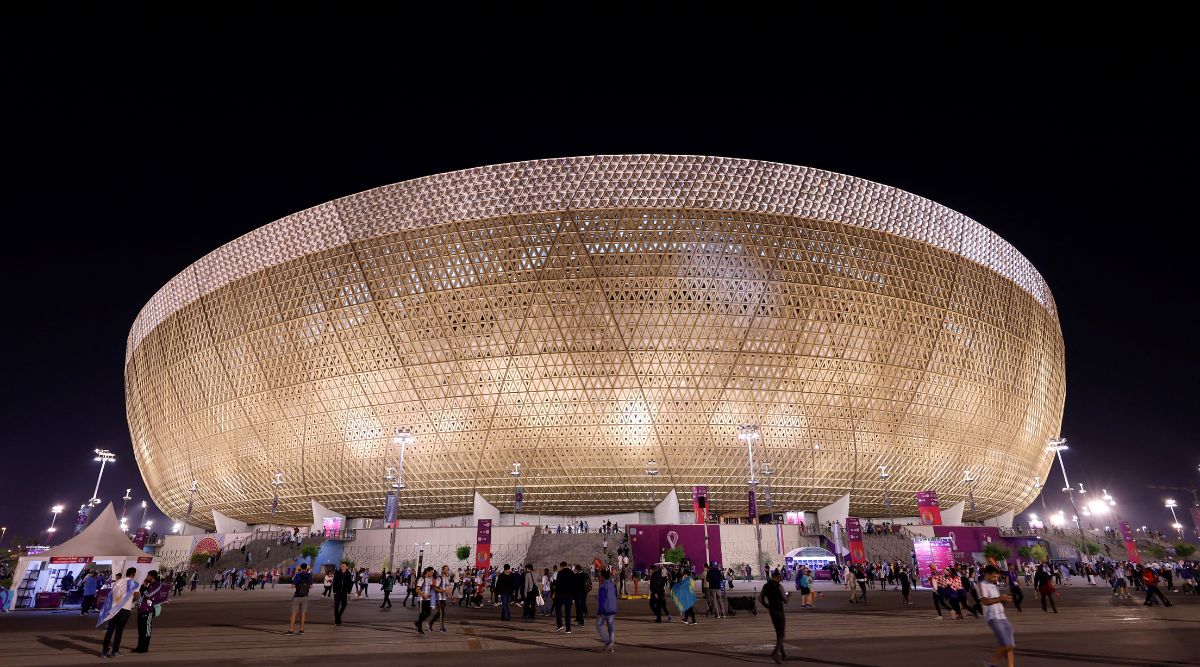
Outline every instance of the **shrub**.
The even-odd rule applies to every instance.
[[[1011,554],[1011,550],[1002,543],[994,542],[989,542],[984,546],[983,553],[986,557],[999,561],[1008,559]]]
[[[471,553],[471,547],[465,545],[461,545],[456,548],[456,556],[459,561],[466,561],[470,557]]]
[[[300,555],[311,560],[315,559],[319,555],[320,547],[316,545],[305,545],[300,550]]]
[[[677,564],[681,562],[685,557],[685,551],[680,547],[675,547],[665,552],[663,557],[665,561]]]
[[[1175,548],[1176,554],[1179,558],[1188,559],[1196,552],[1197,548],[1195,545],[1181,541],[1176,543]]]
[[[202,565],[206,563],[210,555],[205,553],[196,553],[191,555],[190,559],[190,563],[194,565]]]
[[[1038,563],[1045,562],[1048,557],[1048,553],[1045,547],[1041,545],[1033,545],[1031,546],[1025,546],[1018,549],[1018,554],[1023,560]]]
[[[1166,555],[1166,549],[1161,545],[1152,542],[1146,549],[1153,559],[1158,560],[1162,560]]]
[[[1084,539],[1076,539],[1073,543],[1076,548],[1083,554],[1091,556],[1099,554],[1102,548],[1097,543]]]

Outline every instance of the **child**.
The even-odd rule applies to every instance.
[[[1015,645],[1012,627],[1005,614],[1003,604],[1012,600],[1010,595],[1001,595],[997,583],[1000,577],[1000,570],[994,566],[989,565],[984,570],[984,579],[979,585],[982,605],[985,619],[997,639],[998,647],[988,664],[992,667],[1001,667],[1001,660],[1008,667],[1013,667]]]

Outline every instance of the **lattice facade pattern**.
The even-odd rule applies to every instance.
[[[1044,441],[1058,434],[1064,401],[1064,350],[1054,302],[1041,276],[1014,248],[974,221],[918,196],[848,176],[796,166],[712,157],[642,155],[583,157],[498,165],[422,178],[353,195],[284,218],[223,246],[184,271],[155,295],[133,324],[126,352],[127,415],[137,461],[156,504],[171,516],[183,517],[193,478],[201,482],[193,521],[203,524],[211,507],[250,523],[269,518],[275,471],[284,474],[279,519],[307,523],[310,497],[349,516],[382,516],[385,468],[398,466],[393,430],[407,426],[415,438],[405,451],[403,517],[469,515],[475,490],[506,512],[513,504],[512,462],[521,462],[526,513],[589,514],[650,508],[674,487],[689,507],[692,484],[706,484],[715,510],[745,512],[748,454],[736,435],[742,423],[760,426],[754,458],[771,463],[774,509],[816,509],[851,491],[853,512],[864,516],[915,515],[914,492],[932,487],[949,503],[965,497],[964,469],[974,475],[975,519],[1026,506],[1051,462]],[[884,507],[879,465],[887,466],[891,507]],[[651,458],[661,472],[646,475]]]

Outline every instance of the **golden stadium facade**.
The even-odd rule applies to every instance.
[[[691,485],[708,485],[714,511],[746,512],[748,450],[737,437],[740,424],[759,426],[755,460],[770,462],[774,509],[813,510],[851,492],[851,513],[863,516],[915,515],[914,492],[935,488],[946,504],[966,497],[965,470],[974,477],[975,519],[1027,506],[1052,461],[1044,443],[1059,432],[1064,400],[1064,347],[1053,298],[1039,272],[1007,242],[962,214],[901,190],[835,173],[768,162],[696,156],[627,155],[552,159],[481,167],[389,185],[320,205],[263,226],[196,261],[153,296],[131,327],[126,358],[127,415],[138,464],[155,503],[170,516],[184,517],[193,480],[199,481],[193,523],[211,525],[209,508],[254,524],[270,517],[275,472],[283,473],[279,521],[309,523],[311,498],[350,517],[383,516],[385,467],[397,467],[396,428],[409,428],[400,516],[435,517],[471,514],[475,491],[505,512],[513,510],[512,463],[521,462],[525,512],[567,515],[650,509],[674,488],[689,509]],[[886,466],[891,507],[884,507],[880,466]]]

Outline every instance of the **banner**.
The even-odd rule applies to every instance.
[[[277,513],[278,509],[279,501],[279,496],[277,492],[274,496],[273,501],[271,512],[272,512],[272,518]],[[191,500],[189,500],[189,504],[187,512],[187,516],[191,516],[190,515],[193,509]]]
[[[784,539],[784,524],[776,524],[777,555],[781,556],[785,554]]]
[[[58,557],[51,557],[48,561],[52,564],[85,564],[93,561],[93,557],[89,556],[67,556],[65,557],[62,556]]]
[[[388,492],[386,499],[385,523],[388,527],[392,527],[397,518],[398,500],[398,495],[394,492]]]
[[[846,520],[846,528],[848,545],[850,550],[850,558],[852,563],[865,563],[866,559],[862,536],[862,531],[859,518],[849,516]]]
[[[748,492],[748,515],[751,522],[758,523],[758,513],[756,491],[752,487]]]
[[[993,542],[1002,543],[1000,531],[997,527],[939,526],[935,526],[933,530],[935,537],[950,539],[954,561],[967,563],[974,562],[980,562],[984,560],[983,552],[986,544]]]
[[[707,523],[708,514],[707,493],[707,486],[693,486],[692,493],[694,514],[696,523],[701,524]],[[701,507],[701,498],[703,498],[704,507]]]
[[[476,567],[486,569],[490,567],[491,557],[491,545],[492,523],[492,519],[478,519],[477,524]]]
[[[936,491],[924,491],[916,493],[916,497],[921,525],[942,525],[942,520]]]
[[[635,569],[646,570],[662,560],[663,552],[676,547],[682,548],[687,559],[694,564],[704,563],[706,557],[705,544],[705,529],[704,525],[656,524],[633,524],[627,526],[633,564]],[[723,563],[720,526],[711,524],[708,528],[708,557],[712,562]]]
[[[935,538],[927,540],[913,539],[913,550],[916,558],[918,575],[921,587],[928,587],[930,578],[930,565],[936,565],[940,571],[953,564],[953,548],[950,538]]]
[[[148,539],[147,529],[143,527],[139,527],[136,531],[133,540],[138,549],[143,549]]]
[[[523,506],[525,491],[523,487],[517,487],[515,491],[515,507],[517,511],[521,510]]]
[[[91,507],[90,505],[81,506],[76,518],[74,530],[74,534],[79,534],[85,526],[89,518]]]
[[[1129,522],[1122,521],[1119,525],[1124,544],[1130,561],[1135,564],[1141,564],[1141,559]]]

